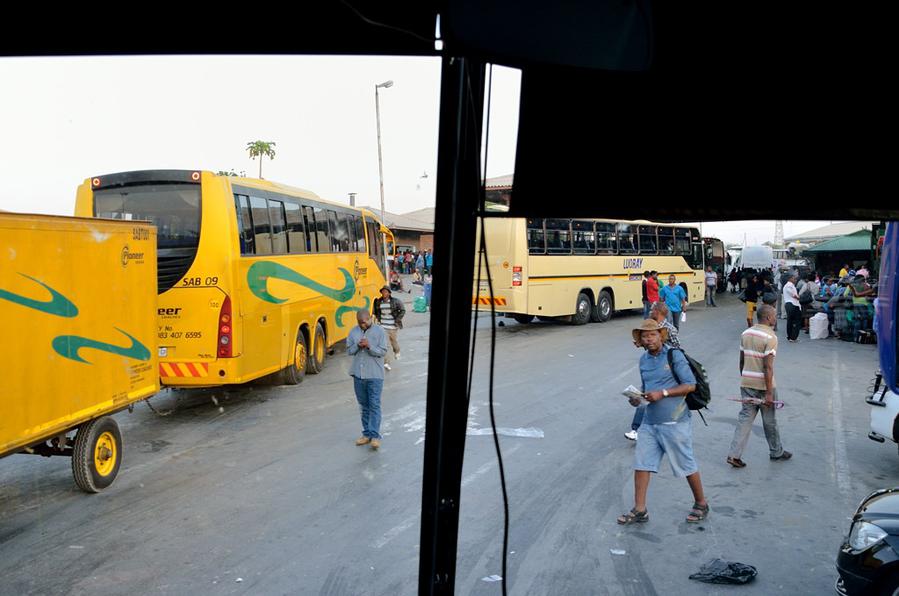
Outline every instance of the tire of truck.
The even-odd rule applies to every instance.
[[[302,330],[298,330],[291,362],[281,372],[282,379],[282,384],[289,385],[296,385],[302,382],[306,374],[309,358],[307,343]]]
[[[116,422],[111,417],[106,416],[89,421],[78,428],[72,458],[72,466],[74,478],[78,487],[87,493],[97,493],[111,485],[116,477],[122,463],[123,445],[120,431]]]
[[[597,304],[594,308],[591,316],[591,320],[602,323],[607,321],[611,318],[612,310],[612,299],[610,294],[606,291],[601,291],[598,299]]]
[[[533,319],[533,315],[519,314],[514,314],[513,316],[514,320],[521,324],[527,324],[531,323]]]
[[[589,297],[583,293],[579,293],[576,304],[576,309],[571,320],[573,325],[582,325],[588,323],[591,317],[591,311],[593,307]]]
[[[325,345],[326,339],[325,333],[321,323],[317,323],[315,329],[312,348],[309,355],[308,361],[307,372],[311,374],[318,374],[323,370],[325,361],[326,351]]]

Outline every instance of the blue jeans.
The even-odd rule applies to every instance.
[[[677,329],[679,330],[680,323],[680,319],[681,311],[674,311],[669,309],[667,317],[668,321]]]
[[[432,288],[432,284],[424,284],[423,289],[423,294],[426,300],[427,306],[430,307],[431,303]]]
[[[643,303],[644,308],[643,313],[643,317],[644,319],[648,319],[650,314],[652,304],[649,300],[644,300]]]
[[[383,379],[361,379],[354,376],[354,388],[357,401],[359,405],[363,431],[363,436],[375,439],[380,439],[381,407],[381,395],[383,387]]]
[[[647,405],[644,404],[637,407],[632,421],[632,430],[637,431],[642,423]]]

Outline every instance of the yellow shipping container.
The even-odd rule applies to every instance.
[[[18,452],[71,456],[76,483],[87,492],[97,492],[113,482],[122,461],[121,433],[110,415],[158,392],[156,337],[156,228],[146,223],[22,214],[0,213],[0,317],[5,328],[0,346],[0,457]],[[68,435],[76,430],[74,440]]]

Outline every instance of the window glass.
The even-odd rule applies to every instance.
[[[241,195],[235,195],[235,203],[237,211],[237,217],[239,232],[240,247],[242,255],[251,255],[255,253],[253,229],[250,211],[249,200],[247,196]]]
[[[594,254],[596,249],[594,231],[594,225],[592,221],[572,220],[573,248],[575,253],[582,254]]]
[[[596,222],[595,227],[595,232],[597,248],[597,252],[603,254],[614,254],[616,251],[616,227],[614,223],[604,222]]]
[[[672,255],[675,251],[675,229],[670,227],[661,226],[658,228],[659,248],[660,254]]]
[[[365,236],[365,232],[363,220],[360,216],[354,216],[354,222],[356,234],[356,240],[357,244],[356,249],[359,252],[365,252],[366,248]]]
[[[656,233],[657,226],[641,225],[638,226],[639,244],[639,248],[640,254],[658,254],[658,249]]]
[[[348,243],[348,234],[345,221],[343,217],[339,215],[333,210],[328,210],[328,219],[330,227],[331,241],[331,248],[332,252],[346,252],[349,250]]]
[[[353,216],[349,214],[341,214],[340,217],[342,225],[346,225],[348,234],[347,235],[348,251],[353,252],[356,250],[355,232],[353,221]]]
[[[332,250],[330,246],[330,236],[327,217],[325,210],[318,207],[313,207],[314,216],[316,229],[317,245],[318,252],[329,252]]]
[[[98,190],[94,192],[94,213],[98,217],[126,220],[144,220],[153,223],[157,228],[157,244],[160,249],[196,248],[199,242],[201,215],[201,205],[200,186],[196,184],[167,184],[134,186]]]
[[[636,234],[638,226],[630,224],[618,224],[618,236],[619,250],[620,254],[637,254],[637,241]]]
[[[527,233],[529,254],[545,254],[546,251],[544,225],[544,219],[527,219]]]
[[[318,252],[316,226],[313,208],[308,206],[302,206],[302,210],[305,224],[307,244],[307,252]]]
[[[547,248],[547,252],[551,254],[571,254],[571,243],[570,220],[564,219],[545,219]]]
[[[287,238],[283,202],[273,200],[269,200],[269,211],[272,227],[272,241],[274,254],[287,254]]]
[[[272,254],[272,249],[271,228],[267,203],[264,198],[255,197],[251,197],[250,201],[254,231],[256,254],[265,255]]]
[[[691,253],[690,231],[686,228],[675,228],[675,253],[681,255],[690,255]]]
[[[286,227],[288,239],[288,249],[290,253],[303,253],[307,252],[305,229],[300,205],[292,202],[285,202]]]

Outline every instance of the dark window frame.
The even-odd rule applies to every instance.
[[[617,240],[618,236],[617,231],[617,224],[613,222],[603,222],[599,221],[594,223],[594,233],[596,248],[596,254],[609,255],[614,255],[618,253],[618,244]],[[599,240],[600,234],[607,235],[610,239],[611,246],[607,248],[600,248]],[[604,226],[604,230],[600,232],[599,226]]]
[[[544,220],[544,227],[546,234],[546,240],[547,254],[556,255],[568,255],[572,254],[572,243],[571,220],[562,218],[548,218]],[[555,233],[559,233],[559,243],[563,245],[550,247],[550,241],[549,237],[551,229]],[[567,222],[567,228],[559,227],[554,227],[558,224],[554,223],[552,228],[550,222]],[[566,242],[563,238],[563,233],[567,231],[567,249],[565,246]]]
[[[546,245],[546,235],[545,220],[541,218],[526,219],[526,237],[528,248],[528,253],[531,255],[543,255],[547,254]],[[539,233],[542,241],[542,250],[535,246],[532,248],[531,235],[532,231]],[[537,221],[541,222],[539,227],[531,226],[531,222],[535,222]]]
[[[659,254],[658,226],[653,224],[639,224],[637,233],[639,254],[644,255],[655,255]],[[644,249],[644,237],[652,244]]]
[[[586,220],[571,220],[572,240],[572,248],[573,254],[584,255],[592,255],[596,254],[596,247],[595,222]],[[583,247],[578,247],[578,234],[586,235],[589,234],[589,246]],[[584,229],[583,226],[589,226]]]
[[[616,236],[618,247],[618,254],[623,255],[637,255],[639,248],[639,239],[634,243],[634,237],[638,234],[637,230],[632,230],[632,228],[638,227],[638,224],[622,223],[616,223]],[[630,236],[631,240],[630,244],[634,248],[625,250],[623,247],[622,239],[625,235]]]
[[[268,201],[266,198],[250,195],[249,198],[251,217],[253,224],[253,228],[255,251],[255,255],[274,255],[272,232],[272,225],[268,205]],[[257,222],[257,218],[255,214],[255,209],[262,209],[266,214],[268,228],[269,246],[269,252],[259,252],[260,242],[258,237],[259,233],[256,228],[264,222]],[[254,206],[254,200],[263,202],[264,208]]]

